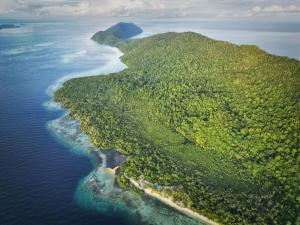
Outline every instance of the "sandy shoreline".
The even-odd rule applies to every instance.
[[[170,199],[162,196],[159,194],[154,192],[152,189],[148,188],[141,187],[141,186],[138,182],[133,179],[126,176],[127,179],[137,188],[144,191],[145,193],[146,194],[152,197],[157,199],[167,205],[175,209],[188,216],[201,222],[205,223],[209,225],[219,225],[219,224],[198,213],[197,213],[192,210],[188,208],[183,207],[178,205]]]

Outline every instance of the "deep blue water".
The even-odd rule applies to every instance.
[[[46,93],[46,88],[59,77],[77,72],[92,70],[107,62],[106,56],[111,52],[87,40],[91,33],[95,31],[92,26],[88,27],[76,24],[49,24],[27,24],[20,30],[10,30],[0,33],[0,156],[0,225],[19,224],[111,224],[127,224],[115,215],[105,215],[95,211],[82,208],[75,203],[73,196],[79,180],[91,170],[92,166],[88,158],[73,154],[64,146],[56,142],[46,129],[46,123],[50,120],[59,117],[62,112],[48,112],[42,104],[50,98]],[[68,54],[77,54],[77,58],[72,58]]]
[[[88,38],[95,32],[113,23],[102,20],[100,24],[92,23],[27,23],[21,29],[1,30],[0,35],[0,225],[23,224],[37,225],[46,224],[110,224],[130,224],[123,216],[117,214],[105,213],[79,206],[74,199],[74,194],[80,180],[92,170],[91,160],[86,157],[74,154],[64,145],[55,140],[46,127],[47,122],[61,116],[62,112],[46,110],[43,104],[51,98],[46,91],[48,87],[61,77],[74,74],[96,74],[114,57],[114,52],[110,49],[96,44]],[[188,22],[171,22],[152,23],[141,21],[141,25],[145,30],[146,35],[163,31],[173,31],[194,30],[215,38],[227,40],[240,44],[256,44],[270,52],[300,59],[299,39],[299,26],[294,30],[295,25],[291,24],[289,29],[270,25],[270,29],[266,31],[260,27],[255,31],[253,23],[248,30],[231,26],[226,29],[220,29],[224,26],[209,27],[206,23]]]

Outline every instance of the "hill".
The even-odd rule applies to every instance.
[[[104,31],[100,31],[93,35],[92,39],[98,42],[105,44],[115,44],[120,41],[123,40],[130,38],[141,33],[142,33],[142,29],[133,23],[127,23],[121,22]]]
[[[271,55],[254,46],[243,45],[239,46],[226,42],[213,40],[195,33],[164,33],[141,39],[115,42],[115,46],[121,49],[125,54],[121,59],[129,68],[121,72],[108,75],[73,79],[68,81],[55,94],[55,99],[70,110],[70,116],[81,120],[81,129],[89,134],[95,146],[101,149],[117,149],[128,156],[126,163],[121,165],[121,173],[118,179],[120,184],[125,187],[130,186],[127,176],[155,186],[162,195],[171,197],[176,202],[223,224],[296,224],[299,210],[299,154],[300,106],[299,102],[300,78],[300,62],[289,58]],[[100,39],[105,43],[110,40]]]

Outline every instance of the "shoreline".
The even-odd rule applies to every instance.
[[[89,157],[94,165],[93,171],[97,171],[99,168],[103,168],[105,172],[115,180],[119,173],[120,167],[118,166],[126,160],[126,158],[117,151],[119,150],[101,150],[97,149],[90,145],[90,142],[85,143],[81,141],[79,143],[79,147],[87,150],[86,154],[90,155]],[[126,179],[137,188],[144,191],[144,194],[149,196],[155,199],[190,218],[200,222],[201,224],[214,225],[219,225],[219,224],[196,212],[188,208],[177,205],[174,201],[155,192],[150,188],[146,188],[142,187],[139,183],[125,174]],[[55,120],[63,122],[59,125],[66,127],[66,121],[68,121],[67,123],[76,124],[80,123],[80,120],[71,120],[64,115]],[[63,133],[59,130],[48,127],[53,131],[55,135],[59,135],[66,140],[67,145],[72,145],[71,141],[67,138],[69,134]],[[73,138],[78,136],[82,132],[78,126],[76,129],[75,134],[72,134]]]
[[[62,87],[63,87],[64,83],[70,80],[75,78],[79,78],[95,76],[102,76],[107,75],[111,73],[116,73],[121,71],[127,68],[127,67],[121,60],[122,55],[123,57],[123,53],[117,48],[113,46],[107,45],[100,45],[111,50],[112,54],[107,58],[108,62],[104,65],[98,68],[76,73],[71,73],[63,76],[54,81],[51,85],[47,87],[46,92],[47,95],[51,97],[51,101],[48,101],[44,102],[49,104],[49,103],[53,104],[54,101],[53,96],[56,91]],[[58,104],[60,103],[56,102],[54,103]]]
[[[152,189],[148,188],[144,188],[139,185],[138,182],[126,176],[133,185],[139,189],[144,191],[146,195],[150,196],[177,211],[193,219],[205,224],[212,225],[219,225],[219,224],[196,212],[188,208],[182,207],[178,205],[172,200],[161,195],[157,193],[154,193]],[[59,79],[53,84],[49,86],[46,90],[47,94],[51,96],[51,100],[47,102],[44,106],[50,110],[63,110],[58,102],[53,100],[53,95],[58,89],[62,87],[65,82],[71,79],[90,76],[94,76],[96,75],[90,75],[82,74],[81,76],[76,74],[77,75],[70,75],[64,76]],[[110,165],[106,166],[107,161],[105,151],[97,150],[94,149],[90,151],[90,154],[97,158],[98,163],[104,165],[105,172],[115,177],[119,175],[116,172],[122,162],[126,161],[126,157],[120,162],[115,164],[113,163],[107,163]],[[120,49],[109,45],[104,45],[110,48],[115,52],[117,58],[121,64],[125,65],[125,68],[120,69],[117,71],[121,71],[128,67],[121,61],[121,57],[123,54]],[[102,73],[95,76],[100,76],[107,75],[113,71],[106,70],[117,62],[112,61],[107,65],[106,65],[104,70],[100,69]],[[117,154],[122,157],[123,155],[119,153],[117,149],[109,151],[117,151]],[[103,154],[105,158],[100,157]],[[79,122],[80,124],[80,120],[76,120]]]
[[[177,205],[175,202],[170,199],[163,196],[157,193],[154,193],[152,189],[148,188],[144,188],[140,186],[138,182],[129,177],[125,176],[130,182],[132,184],[137,188],[144,191],[144,193],[156,199],[174,209],[184,214],[185,215],[198,221],[209,225],[219,225],[218,223],[196,212],[191,209]],[[116,171],[118,168],[119,170],[119,165],[115,166],[117,167],[112,168],[108,168],[106,169],[108,173],[114,176],[117,176]],[[113,46],[107,45],[107,46],[115,48],[123,55],[124,55],[119,48],[117,48]],[[126,67],[128,66],[125,63]],[[123,161],[126,161],[126,157],[125,160]],[[120,152],[117,150],[116,150],[116,151]],[[123,64],[122,60],[121,61]]]
[[[208,224],[204,221],[200,220],[181,212],[170,205],[158,200],[154,198],[148,199],[143,198],[144,195],[138,195],[132,194],[131,190],[123,189],[116,185],[116,177],[118,176],[119,168],[116,163],[117,163],[120,155],[116,150],[99,150],[90,145],[91,143],[87,135],[82,132],[79,127],[79,120],[71,120],[65,115],[48,123],[48,128],[51,134],[63,144],[72,149],[71,151],[75,154],[82,155],[88,157],[91,161],[93,168],[89,174],[81,179],[75,191],[75,201],[84,207],[94,207],[101,212],[105,212],[107,208],[122,210],[119,212],[128,212],[133,221],[141,221],[137,224],[151,224],[156,225],[161,224],[172,225],[176,224],[189,225],[203,225]],[[161,202],[158,206],[156,201]]]
[[[158,200],[176,210],[192,218],[209,225],[219,225],[219,224],[200,214],[188,208],[177,205],[175,202],[168,198],[163,196],[158,193],[154,192],[151,188],[145,188],[141,186],[138,182],[131,178],[127,176],[125,176],[130,182],[133,185],[137,188],[144,191],[145,194],[154,198]]]

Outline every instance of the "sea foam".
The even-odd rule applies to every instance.
[[[17,55],[25,53],[29,53],[41,50],[39,48],[29,47],[20,47],[18,48],[14,48],[2,50],[1,53],[3,55]]]
[[[54,42],[44,42],[46,43],[41,43],[30,46],[24,46],[15,48],[5,49],[1,51],[2,56],[3,55],[8,55],[6,56],[12,55],[16,55],[35,52],[41,51],[50,46],[54,44]]]
[[[121,62],[120,58],[123,54],[119,49],[115,48],[109,48],[111,49],[111,53],[107,55],[107,63],[104,65],[98,68],[90,70],[84,72],[76,73],[69,74],[62,77],[57,80],[51,85],[47,88],[46,93],[50,96],[52,96],[55,91],[62,87],[63,83],[73,78],[83,77],[99,75],[104,75],[115,72],[118,72],[126,68],[127,68],[127,66]]]
[[[86,55],[87,53],[87,51],[85,50],[80,50],[82,51],[75,52],[68,54],[66,54],[61,57],[62,59],[61,61],[66,64],[73,62],[75,59],[80,58]]]
[[[1,29],[0,31],[0,35],[12,35],[10,34],[23,35],[28,33],[32,33],[33,31],[33,29],[29,27],[22,27],[18,28],[14,28],[6,29]]]
[[[45,43],[40,43],[33,45],[36,47],[47,47],[51,46],[55,44],[55,42],[43,42]]]

